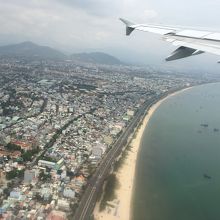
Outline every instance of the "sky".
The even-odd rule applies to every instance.
[[[0,45],[4,45],[13,43],[17,43],[28,40],[43,45],[47,45],[67,53],[98,51],[106,52],[125,60],[149,64],[158,62],[163,63],[164,58],[176,48],[167,43],[159,40],[161,38],[153,34],[134,32],[130,37],[125,36],[125,29],[123,25],[119,20],[119,16],[138,23],[154,23],[200,27],[205,27],[213,29],[220,29],[219,21],[220,19],[220,0],[181,0],[183,1],[171,0],[75,0],[0,0]],[[213,62],[218,61],[218,58],[207,55],[201,55],[203,60],[208,61],[214,59]],[[199,58],[191,58],[195,63],[199,62]]]

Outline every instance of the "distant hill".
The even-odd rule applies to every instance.
[[[32,59],[37,59],[35,60],[44,59],[50,59],[52,60],[57,59],[61,60],[68,59],[70,58],[71,60],[80,62],[89,63],[93,63],[111,65],[118,65],[123,64],[120,60],[108,54],[99,52],[87,53],[83,53],[73,54],[69,56],[67,56],[61,52],[57,50],[47,46],[41,46],[29,41],[26,41],[21,43],[8,45],[4,46],[0,46],[0,57],[16,57]]]
[[[32,42],[28,41],[17,44],[8,45],[4,46],[0,46],[0,56],[13,57],[23,57],[33,59],[65,59],[66,57],[64,54],[57,50],[51,48],[47,46],[40,46]]]
[[[74,60],[87,63],[94,63],[110,65],[119,65],[123,63],[118,59],[113,56],[110,55],[105,53],[98,52],[94,52],[92,53],[83,53],[73,54],[70,56],[72,60]]]

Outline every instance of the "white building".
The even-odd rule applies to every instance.
[[[34,170],[25,170],[24,175],[24,183],[28,184],[36,180],[37,174],[36,176],[36,171]]]
[[[66,211],[70,211],[68,210],[70,209],[69,202],[63,199],[58,199],[57,203],[58,209]]]
[[[69,198],[74,198],[75,196],[75,191],[71,189],[68,187],[66,188],[65,188],[63,192],[63,196]]]
[[[38,162],[38,166],[50,168],[54,169],[56,164],[56,163],[49,161],[43,160],[39,160]]]

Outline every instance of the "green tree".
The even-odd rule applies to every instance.
[[[6,148],[10,151],[17,151],[15,150],[20,151],[21,151],[21,147],[17,145],[12,143],[8,143],[5,147]]]
[[[13,179],[17,177],[22,178],[24,174],[24,170],[17,170],[15,169],[11,171],[6,173],[6,179],[9,180]]]

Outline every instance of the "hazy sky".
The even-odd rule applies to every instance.
[[[124,27],[118,18],[123,17],[136,22],[143,22],[171,24],[190,26],[202,26],[216,29],[220,29],[219,25],[220,15],[220,0],[186,0],[182,1],[172,0],[6,0],[0,0],[0,43],[1,45],[29,40],[40,44],[47,45],[70,52],[89,51],[100,51],[109,52],[122,58],[129,59],[134,59],[143,61],[148,58],[153,61],[161,59],[175,48],[164,42],[160,41],[156,35],[144,33],[135,33],[128,37],[124,35]]]

